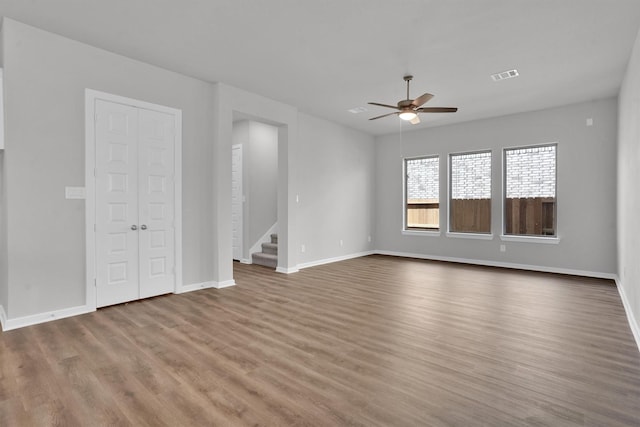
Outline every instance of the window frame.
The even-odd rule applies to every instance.
[[[442,219],[440,215],[441,207],[441,184],[440,180],[441,168],[441,157],[438,153],[431,155],[425,155],[410,157],[404,157],[402,163],[402,184],[403,192],[402,209],[403,211],[402,216],[403,220],[402,227],[402,234],[409,235],[425,235],[440,236],[442,228]],[[407,188],[408,182],[407,162],[414,160],[421,160],[424,159],[437,159],[438,167],[438,228],[426,227],[408,227],[408,190]]]
[[[505,147],[502,150],[502,220],[502,231],[500,237],[502,241],[533,243],[556,244],[560,243],[560,237],[558,227],[558,165],[559,141],[553,141],[544,143],[519,146]],[[507,234],[507,214],[506,210],[507,206],[507,151],[535,148],[550,147],[555,146],[555,197],[553,215],[554,222],[553,226],[555,235],[512,234]]]
[[[485,149],[480,150],[457,152],[448,154],[448,159],[447,184],[448,188],[447,207],[447,218],[448,222],[447,231],[447,236],[450,237],[474,238],[484,240],[491,240],[493,237],[492,215],[493,207],[493,149]],[[452,218],[453,212],[452,208],[453,186],[452,180],[453,176],[453,166],[452,162],[453,156],[480,154],[489,152],[490,156],[490,186],[489,221],[489,231],[484,232],[470,231],[455,231],[451,229],[453,221]]]

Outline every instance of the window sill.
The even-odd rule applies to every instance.
[[[502,235],[500,237],[502,241],[515,242],[531,243],[548,244],[559,244],[561,239],[557,236],[553,237],[531,236]]]
[[[421,236],[438,237],[442,234],[441,233],[438,229],[438,231],[434,230],[402,230],[402,235]]]
[[[446,236],[450,238],[475,239],[480,240],[493,240],[494,236],[493,234],[473,233],[452,232],[448,232],[447,231]]]

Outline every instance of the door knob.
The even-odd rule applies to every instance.
[[[140,226],[141,230],[146,230],[147,228],[148,227],[144,224]]]
[[[135,230],[133,231],[137,230],[137,225],[132,225],[131,228],[131,230]]]

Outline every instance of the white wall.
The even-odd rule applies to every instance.
[[[608,99],[540,111],[408,132],[392,135],[377,138],[376,197],[376,250],[417,254],[427,257],[461,259],[485,263],[533,266],[540,269],[571,271],[611,277],[616,273],[616,218],[615,214],[616,122],[616,99]],[[448,154],[452,153],[487,149],[493,150],[492,169],[492,223],[493,239],[488,241],[447,237],[444,232],[438,237],[402,235],[403,202],[402,197],[402,158],[426,155],[440,155],[440,169],[441,227],[447,227],[447,198]],[[501,241],[502,219],[502,148],[545,143],[558,142],[557,164],[558,232],[561,241],[557,245]],[[593,126],[586,127],[586,118],[593,118]],[[500,253],[500,244],[506,244],[506,252]],[[423,120],[428,127],[428,115]]]
[[[638,221],[640,210],[640,32],[636,40],[619,96],[618,163],[617,183],[618,187],[618,268],[619,282],[626,305],[638,345],[640,346],[640,222]]]
[[[211,122],[213,93],[211,85],[46,32],[8,19],[3,19],[6,131],[5,165],[8,236],[8,318],[14,318],[83,305],[85,300],[85,242],[84,201],[64,199],[64,186],[84,186],[84,110],[84,89],[89,88],[180,109],[183,113],[183,279],[185,285],[211,280],[214,274],[211,261],[213,234],[212,214],[213,176],[211,164],[213,159]]]
[[[317,263],[328,259],[346,256],[371,250],[373,246],[368,240],[368,236],[373,235],[375,158],[375,146],[373,137],[331,122],[300,113],[299,118],[299,140],[298,173],[297,178],[299,195],[298,216],[299,244],[305,246],[305,252],[301,253],[301,247],[295,248],[299,253],[299,262],[303,265]],[[344,246],[339,246],[342,239]]]

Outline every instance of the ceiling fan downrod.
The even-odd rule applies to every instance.
[[[413,76],[411,75],[406,75],[405,74],[404,79],[407,83],[407,100],[409,100],[409,86],[411,79],[412,81]]]

